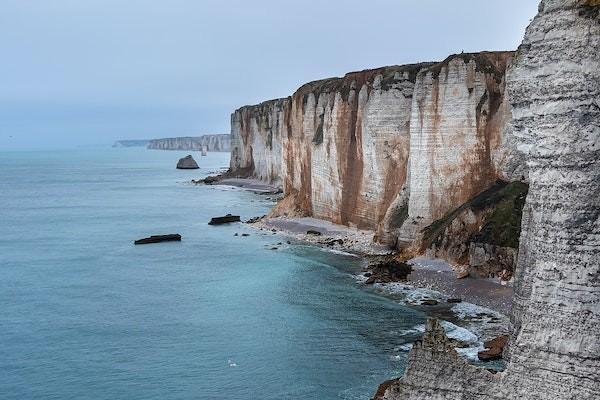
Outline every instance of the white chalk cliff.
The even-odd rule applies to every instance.
[[[505,89],[505,73],[514,52],[482,52],[453,55],[441,62],[395,66],[350,73],[343,77],[320,80],[303,85],[292,96],[238,109],[232,114],[231,135],[232,139],[231,174],[282,184],[286,198],[275,211],[279,215],[304,215],[376,231],[374,240],[415,253],[422,251],[447,231],[439,232],[426,243],[422,241],[424,229],[493,185],[499,179],[509,180],[520,179],[526,175],[522,156],[516,147],[510,123],[510,106]],[[473,211],[472,223],[461,225],[461,237],[469,238],[493,211],[493,207]],[[468,263],[470,246],[461,242],[450,251],[434,250],[439,256],[452,253],[456,262]],[[517,244],[511,244],[514,256]]]
[[[530,25],[507,76],[507,86],[512,109],[514,132],[517,144],[526,156],[530,185],[524,210],[512,318],[512,334],[505,356],[508,360],[506,370],[495,374],[470,365],[458,357],[435,321],[430,321],[424,339],[411,350],[405,375],[398,380],[388,382],[378,390],[377,398],[392,400],[451,399],[567,399],[590,400],[599,398],[600,388],[600,237],[600,2],[596,0],[543,0],[538,14]]]

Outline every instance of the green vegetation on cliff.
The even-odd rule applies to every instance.
[[[423,229],[423,241],[425,248],[440,238],[453,220],[465,210],[470,209],[475,213],[485,213],[484,223],[480,231],[472,234],[468,241],[486,243],[504,247],[518,248],[521,225],[522,212],[528,188],[527,184],[523,182],[505,182],[499,180],[494,185],[455,209],[448,212],[442,217]]]

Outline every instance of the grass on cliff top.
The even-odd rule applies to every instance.
[[[468,242],[478,242],[491,244],[504,247],[518,248],[521,225],[522,212],[528,188],[528,184],[521,182],[511,182],[497,181],[494,185],[457,208],[453,210],[423,229],[424,246],[428,247],[440,238],[446,229],[459,214],[469,208],[475,212],[489,212],[489,216],[485,219],[481,230],[471,235]]]

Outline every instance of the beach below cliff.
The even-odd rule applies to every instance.
[[[327,221],[306,217],[297,218],[277,217],[261,219],[250,225],[266,234],[281,234],[294,241],[289,243],[300,243],[323,248],[335,253],[352,254],[361,259],[363,270],[354,276],[358,284],[389,297],[393,300],[419,310],[430,316],[439,318],[445,321],[447,331],[453,332],[460,347],[456,350],[470,361],[478,363],[477,353],[483,349],[483,342],[509,333],[509,316],[513,291],[512,286],[501,284],[498,279],[465,278],[459,279],[454,268],[446,260],[417,257],[408,261],[413,270],[404,281],[368,284],[368,264],[379,256],[393,254],[393,250],[386,246],[377,244],[372,241],[374,232],[335,224]],[[490,367],[502,369],[502,362],[494,364],[484,364]],[[420,334],[424,326],[416,326],[416,333]]]
[[[457,299],[491,309],[506,316],[510,313],[513,290],[511,285],[504,284],[498,279],[491,279],[466,277],[462,279],[457,278],[457,269],[444,260],[421,257],[416,257],[407,262],[412,265],[412,270],[405,283],[413,287],[440,292],[448,298]],[[350,253],[363,258],[365,268],[372,256],[390,255],[395,252],[387,246],[375,243],[372,239],[375,232],[332,223],[327,221],[309,217],[276,217],[274,218],[263,218],[251,224],[257,229],[280,233],[299,242],[310,244],[336,252]],[[246,187],[252,187],[252,183],[248,182]]]

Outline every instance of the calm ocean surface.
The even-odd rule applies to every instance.
[[[232,188],[215,186],[196,186],[186,183],[228,164],[228,153],[212,153],[205,157],[195,156],[202,169],[194,171],[175,170],[176,160],[188,152],[151,151],[139,148],[119,149],[110,148],[44,152],[0,152],[0,399],[368,399],[381,382],[403,372],[406,354],[397,348],[415,338],[401,333],[424,321],[424,315],[359,287],[350,274],[358,269],[357,259],[300,245],[284,246],[275,251],[268,248],[286,238],[259,232],[241,224],[213,227],[206,224],[212,216],[238,212],[244,219],[266,213],[273,204],[263,196]],[[160,233],[181,233],[184,241],[134,247],[133,239]],[[233,236],[237,231],[250,233],[249,237]]]

